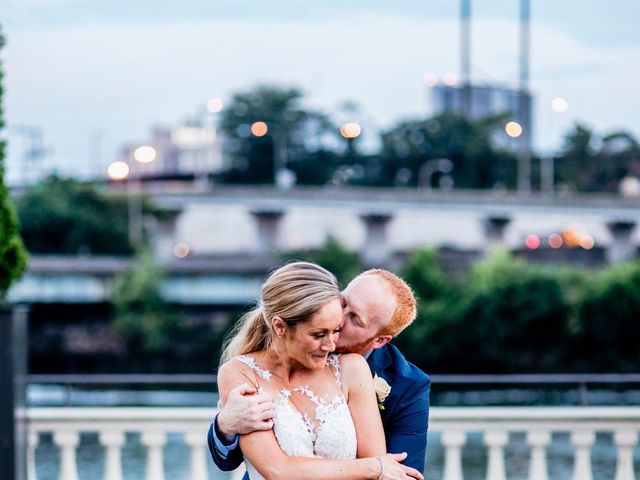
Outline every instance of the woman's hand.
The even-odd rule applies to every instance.
[[[406,459],[408,453],[404,452],[399,454],[386,454],[375,458],[379,459],[382,470],[378,478],[381,480],[405,480],[410,479],[423,480],[424,477],[418,470],[401,464],[400,462]]]

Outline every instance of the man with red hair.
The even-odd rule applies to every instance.
[[[405,359],[399,350],[389,342],[414,321],[416,314],[416,300],[411,288],[400,278],[387,270],[372,269],[362,273],[352,280],[343,291],[343,309],[344,323],[336,345],[336,352],[358,353],[364,356],[371,368],[386,439],[387,451],[396,453],[407,452],[407,457],[402,463],[423,473],[426,451],[429,403],[430,379],[426,374]],[[220,469],[226,471],[235,470],[242,461],[242,453],[237,445],[237,435],[272,428],[273,402],[267,393],[258,394],[252,386],[244,385],[231,392],[227,403],[220,411],[209,429],[208,442],[213,460]],[[381,479],[386,477],[381,473]]]

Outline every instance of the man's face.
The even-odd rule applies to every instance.
[[[363,275],[352,280],[343,292],[344,303],[343,308],[343,315],[344,319],[343,328],[336,345],[336,351],[344,353],[356,353],[365,354],[374,348],[374,344],[379,332],[392,318],[396,308],[396,301],[391,295],[383,279],[375,275]]]

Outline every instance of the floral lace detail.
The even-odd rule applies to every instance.
[[[333,354],[335,355],[330,355],[328,358],[328,364],[329,364],[334,367],[334,374],[336,378],[336,382],[339,387],[342,388],[341,376],[340,371],[340,365],[339,354]]]
[[[356,459],[357,443],[355,429],[345,397],[340,388],[334,398],[328,400],[328,395],[318,396],[307,386],[298,386],[292,390],[306,396],[316,405],[315,414],[316,425],[309,415],[298,410],[290,400],[293,392],[285,388],[281,388],[275,403],[274,432],[277,440],[284,453],[289,456],[294,456],[336,459]],[[272,374],[267,370],[260,369],[253,358],[245,356],[235,357],[251,368],[264,379],[270,380]],[[334,370],[337,385],[341,387],[340,378],[340,363],[337,355],[330,355],[326,364]],[[251,464],[245,459],[250,480],[264,479]]]
[[[266,380],[270,380],[272,375],[271,372],[262,369],[258,367],[254,358],[242,355],[236,357],[236,359],[250,367],[253,370],[262,378]]]

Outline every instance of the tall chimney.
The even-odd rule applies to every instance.
[[[470,58],[471,54],[471,0],[461,0],[461,36],[460,40],[461,56],[461,108],[462,113],[467,117],[471,117],[471,62]]]

